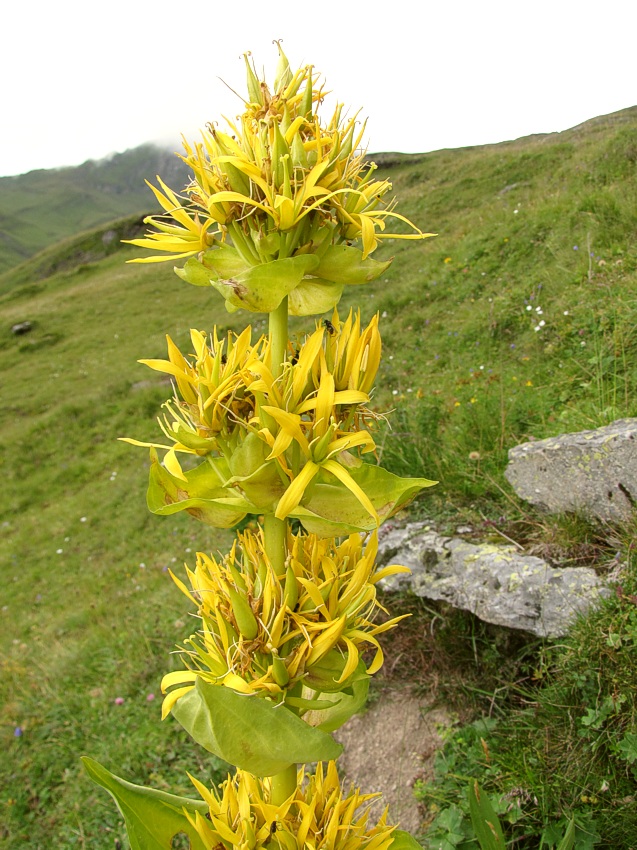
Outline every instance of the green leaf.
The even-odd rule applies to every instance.
[[[629,764],[633,764],[637,759],[637,734],[635,733],[627,732],[617,744],[617,749],[621,758],[625,759]]]
[[[226,279],[238,276],[249,270],[250,266],[243,258],[235,248],[228,244],[224,243],[204,253],[203,258],[203,264],[209,271],[209,278],[221,278]]]
[[[389,846],[388,850],[422,850],[421,846],[409,832],[402,830],[396,830],[393,835],[393,841]]]
[[[304,715],[305,720],[325,732],[332,732],[339,728],[356,713],[365,706],[368,693],[370,676],[366,676],[357,680],[347,689],[339,694],[337,700],[333,699],[334,695],[318,694],[318,701],[332,702],[331,707],[310,712]]]
[[[193,800],[133,784],[114,775],[97,762],[87,757],[82,757],[82,761],[92,780],[109,792],[114,799],[125,821],[128,836],[132,850],[171,850],[173,837],[179,833],[185,833],[189,838],[191,850],[207,850],[198,833],[190,823],[184,813],[184,809],[193,815],[198,811],[203,815],[208,811],[208,805],[203,801]]]
[[[174,271],[181,279],[192,285],[203,287],[211,287],[211,278],[216,277],[213,271],[207,268],[200,262],[191,256],[186,262],[182,268],[175,268]]]
[[[505,846],[504,838],[499,820],[487,795],[479,786],[477,780],[471,780],[469,784],[469,808],[472,825],[478,841],[482,850],[504,850]]]
[[[364,284],[376,279],[388,268],[392,261],[380,262],[370,258],[363,260],[362,251],[354,247],[342,244],[331,246],[323,255],[316,271],[316,275],[338,283],[351,285]]]
[[[287,488],[287,483],[282,480],[275,461],[265,461],[270,450],[266,443],[253,433],[249,433],[233,453],[229,461],[230,472],[233,474],[226,484],[237,484],[244,493],[247,499],[254,505],[258,512],[262,511],[271,512],[275,510],[276,504]]]
[[[572,850],[575,840],[575,820],[571,819],[569,823],[568,827],[561,841],[556,850]]]
[[[373,530],[376,526],[374,519],[351,491],[329,472],[321,472],[309,488],[301,505],[291,512],[290,516],[299,519],[307,531],[323,537],[339,536]],[[437,483],[423,478],[401,478],[380,467],[351,459],[347,462],[355,464],[347,468],[350,475],[366,494],[383,522],[411,501],[421,490]]]
[[[147,501],[149,510],[158,515],[170,515],[184,510],[197,519],[207,524],[220,528],[230,528],[250,513],[256,513],[254,506],[235,491],[226,489],[220,482],[228,480],[229,470],[224,459],[218,458],[207,458],[205,462],[185,473],[186,482],[174,476],[161,465],[156,451],[151,449],[151,463]]]
[[[308,725],[283,705],[276,706],[265,698],[240,694],[224,686],[207,683],[198,678],[195,687],[179,699],[172,710],[173,715],[198,744],[226,761],[257,776],[267,776],[282,772],[293,764],[336,759],[343,749],[329,734]]]
[[[312,254],[277,260],[252,267],[237,275],[210,282],[231,306],[248,310],[252,312],[273,312],[285,297],[299,285],[305,274],[312,272],[318,264],[318,258]]]
[[[289,295],[288,310],[289,314],[295,316],[303,316],[314,315],[330,311],[339,301],[344,287],[343,283],[338,283],[315,277],[305,277]]]

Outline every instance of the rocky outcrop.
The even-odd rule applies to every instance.
[[[593,430],[573,433],[519,445],[509,450],[509,464],[504,474],[519,497],[552,513],[577,511],[608,521],[623,521],[629,519],[637,499],[637,418],[618,420],[610,425]]]
[[[410,576],[401,575],[385,580],[382,585],[389,590],[409,588],[418,596],[447,602],[455,607],[470,611],[481,619],[494,624],[527,631],[541,637],[557,637],[565,634],[576,616],[584,613],[608,591],[592,569],[583,567],[573,568],[555,568],[539,558],[522,553],[513,546],[486,544],[476,545],[462,539],[442,536],[426,523],[412,523],[402,527],[393,527],[380,533],[378,564],[398,563],[409,567],[412,572]]]

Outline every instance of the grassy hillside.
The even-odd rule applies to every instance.
[[[149,207],[149,195],[143,179],[153,180],[158,173],[179,186],[185,182],[186,169],[172,153],[150,145],[144,145],[101,161],[87,161],[82,166],[47,170],[36,170],[20,176],[0,178],[0,274],[40,251],[64,238],[125,215],[142,212]]]
[[[250,319],[243,312],[229,317],[216,294],[179,282],[168,266],[125,266],[130,248],[99,252],[111,224],[33,258],[0,278],[0,368],[3,402],[0,412],[0,472],[2,476],[0,644],[0,740],[5,752],[0,771],[0,848],[113,847],[123,830],[114,808],[80,771],[78,755],[89,754],[132,780],[187,793],[186,768],[207,782],[218,776],[219,764],[191,748],[172,720],[160,725],[158,681],[174,662],[168,652],[191,631],[185,606],[166,573],[200,550],[226,549],[230,537],[177,516],[163,521],[146,513],[146,452],[115,441],[121,434],[147,440],[159,434],[154,419],[171,388],[135,360],[165,355],[164,333],[187,347],[189,328],[241,327]],[[421,498],[413,510],[444,517],[519,517],[525,512],[502,477],[507,449],[518,441],[605,423],[635,413],[637,298],[637,107],[556,135],[533,137],[506,144],[412,156],[378,157],[408,217],[440,235],[426,243],[390,242],[382,251],[396,259],[384,279],[346,293],[344,310],[357,298],[366,317],[379,310],[386,352],[375,399],[379,409],[398,408],[381,440],[381,461],[396,470],[440,479],[441,485]],[[37,210],[22,231],[26,251],[35,249]],[[33,175],[33,204],[55,174]],[[104,219],[117,213],[97,181],[92,191],[104,196]],[[37,226],[48,240],[56,235],[53,215]],[[10,327],[28,319],[32,332],[16,337]],[[140,204],[151,196],[140,184]],[[298,320],[296,332],[312,325]]]

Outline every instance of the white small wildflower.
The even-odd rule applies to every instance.
[[[544,322],[546,321],[542,320],[539,322],[539,326],[542,327],[544,327],[546,323]]]
[[[527,305],[526,308],[527,311],[531,311],[532,310],[532,306],[531,305]]]

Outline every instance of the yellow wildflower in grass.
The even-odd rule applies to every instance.
[[[370,675],[381,667],[384,658],[376,636],[396,625],[402,616],[375,625],[373,618],[377,609],[384,610],[376,598],[376,584],[382,577],[408,571],[405,567],[389,566],[376,571],[377,538],[375,532],[364,548],[360,535],[352,535],[340,543],[311,535],[288,535],[288,560],[278,575],[266,555],[263,531],[242,533],[222,562],[198,552],[195,570],[186,569],[191,589],[173,575],[176,584],[197,605],[203,628],[187,640],[182,655],[190,669],[168,673],[162,681],[162,691],[177,685],[164,699],[163,714],[167,715],[177,700],[192,687],[197,677],[248,694],[266,696],[301,710],[316,707],[308,702],[318,692],[337,692],[349,686],[355,676]],[[374,656],[363,672],[360,668],[360,652],[367,643],[375,649]]]
[[[206,847],[234,847],[250,850],[263,847],[290,850],[307,847],[313,850],[386,850],[393,840],[395,827],[387,824],[387,808],[374,826],[369,824],[369,802],[379,794],[361,794],[359,789],[352,787],[347,792],[341,787],[336,762],[317,763],[315,773],[306,775],[303,768],[298,771],[296,789],[280,806],[272,801],[271,780],[254,777],[245,771],[239,770],[219,787],[209,790],[199,781],[190,777],[198,792],[209,806],[207,817],[197,813],[188,817]]]
[[[269,313],[289,294],[289,312],[300,315],[324,312],[338,303],[344,284],[363,284],[379,276],[390,265],[368,259],[383,238],[426,238],[421,231],[383,200],[392,187],[390,181],[373,179],[376,164],[368,162],[360,146],[364,132],[355,116],[346,119],[339,104],[327,124],[322,124],[317,113],[325,94],[308,66],[293,73],[279,45],[280,65],[273,91],[257,77],[247,55],[248,93],[245,112],[223,132],[211,123],[193,146],[184,140],[185,155],[181,157],[195,176],[179,197],[158,178],[162,190],[151,187],[165,214],[161,217],[151,216],[145,221],[156,229],[143,238],[130,240],[133,245],[166,253],[131,261],[148,262],[192,257],[177,273],[194,285],[211,285],[224,295],[229,310],[240,308]],[[399,220],[413,229],[412,233],[385,233],[387,219]],[[272,277],[254,269],[271,265]],[[362,252],[350,244],[358,240],[362,245]]]

